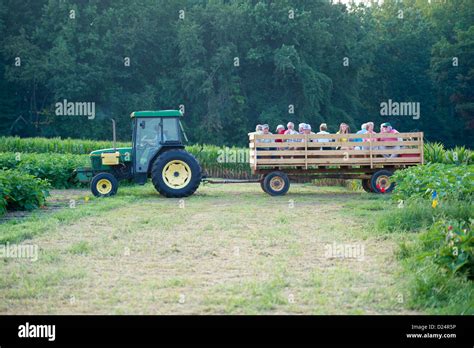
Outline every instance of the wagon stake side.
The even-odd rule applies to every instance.
[[[395,184],[391,178],[394,171],[411,166],[423,164],[423,132],[415,133],[379,134],[297,134],[293,135],[263,134],[249,133],[250,166],[252,174],[261,176],[260,183],[263,191],[271,195],[283,195],[288,191],[290,184],[290,178],[295,177],[361,179],[363,189],[368,192],[383,193],[390,193],[394,188]]]

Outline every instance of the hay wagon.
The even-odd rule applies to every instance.
[[[308,134],[284,135],[270,134],[269,135],[249,133],[250,163],[252,173],[260,176],[260,183],[263,190],[271,195],[283,195],[288,191],[290,184],[290,179],[299,178],[315,179],[320,178],[361,179],[363,188],[368,192],[383,193],[391,192],[394,187],[394,181],[389,179],[396,170],[423,163],[423,133],[419,132],[413,133],[381,134]]]

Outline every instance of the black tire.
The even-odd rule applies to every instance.
[[[95,197],[105,197],[112,196],[116,194],[119,186],[118,181],[115,176],[109,173],[100,173],[94,176],[91,181],[91,191]]]
[[[154,187],[163,196],[171,198],[178,198],[190,196],[196,191],[200,184],[202,175],[199,163],[195,157],[189,153],[181,149],[173,149],[162,153],[154,162],[152,167],[151,176]],[[173,172],[172,165],[179,167],[179,173],[177,170]]]
[[[371,181],[370,183],[374,193],[388,193],[392,192],[395,186],[395,183],[389,178],[392,176],[393,172],[386,170],[379,170],[373,174],[370,180]]]
[[[372,193],[374,192],[371,186],[371,180],[369,179],[362,179],[362,186],[365,192],[366,191],[368,193]]]
[[[265,176],[263,174],[260,180],[260,186],[262,190],[266,193],[267,193],[265,188],[264,183]]]
[[[286,194],[288,191],[290,186],[290,182],[288,176],[283,172],[278,171],[274,171],[265,176],[263,183],[264,191],[269,194],[273,196],[278,196]]]

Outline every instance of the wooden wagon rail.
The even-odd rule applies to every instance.
[[[339,168],[338,172],[345,172],[350,168],[359,168],[361,172],[372,172],[372,170],[365,170],[383,167],[399,168],[423,163],[423,132],[412,133],[382,134],[312,134],[282,135],[272,134],[266,135],[249,133],[250,162],[253,174],[264,173],[270,168],[291,169],[300,171],[309,170],[313,173],[325,173],[328,166]],[[397,138],[397,141],[380,141],[387,138],[392,139]],[[363,139],[364,141],[354,141],[354,139]],[[320,140],[331,140],[325,143]]]

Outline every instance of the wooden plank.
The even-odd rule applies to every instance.
[[[339,165],[352,164],[370,164],[370,158],[350,158],[346,159],[342,158],[308,158],[307,160],[308,164],[335,164]],[[279,165],[283,164],[294,165],[305,165],[305,158],[287,158],[283,159],[279,158],[260,158],[258,164],[261,165]],[[372,158],[373,163],[382,163],[386,165],[390,164],[403,163],[420,163],[420,157],[398,157],[394,158]]]
[[[365,142],[326,142],[322,143],[314,142],[308,142],[308,147],[312,148],[315,147],[322,147],[320,146],[329,147],[333,147],[340,146],[349,147],[347,146],[353,147],[355,146],[368,147],[369,141]],[[413,146],[418,147],[420,143],[417,139],[416,141],[372,141],[373,146]],[[288,142],[284,144],[289,144]]]
[[[327,157],[329,156],[334,157],[347,155],[351,156],[351,155],[355,156],[370,155],[371,151],[369,150],[304,150],[276,150],[274,151],[264,150],[257,151],[258,155],[262,157],[275,156],[283,157],[294,156],[310,156]],[[372,151],[373,155],[396,154],[416,154],[421,155],[421,151],[418,149],[387,149],[385,150],[376,150]],[[256,151],[251,151],[252,154]]]
[[[354,133],[348,134],[312,134],[308,135],[308,139],[340,139],[344,138],[349,139],[360,139],[383,138],[403,138],[401,139],[417,138],[421,137],[421,132],[412,132],[408,133],[394,133],[396,134],[388,133],[377,133],[373,134],[369,133],[363,134],[352,134]]]
[[[370,168],[373,168],[373,147],[371,135],[373,134],[369,133],[369,152],[370,164]]]
[[[381,138],[400,138],[404,139],[411,138],[417,138],[417,139],[421,137],[421,132],[415,132],[417,133],[410,132],[412,133],[404,133],[388,134],[384,133],[368,134],[313,134],[307,135],[308,139],[344,139],[342,138],[351,139],[358,139]],[[305,134],[284,135],[276,134],[251,134],[248,136],[255,140],[268,139],[305,139]],[[251,137],[254,136],[254,138]]]
[[[423,139],[424,135],[425,134],[421,133],[421,137],[419,138],[420,142],[421,156],[421,163],[424,164],[424,141]]]
[[[359,146],[368,147],[369,142],[356,143],[354,142],[326,142],[322,143],[314,142],[307,142],[306,145],[309,148],[332,147],[350,147]],[[257,148],[269,148],[274,147],[281,148],[290,147],[295,148],[301,147],[303,150],[305,146],[303,142],[280,142],[264,143],[258,142],[260,143],[251,143]],[[390,141],[378,142],[374,141],[372,142],[373,146],[410,146],[419,147],[421,142],[417,141],[398,141],[394,142]]]
[[[308,142],[307,135],[305,135],[305,152],[304,150],[305,156],[305,169],[309,168],[308,167],[308,150],[307,146]]]
[[[346,166],[334,168],[327,168],[327,166],[318,167],[314,166],[310,167],[306,170],[307,169],[296,169],[294,165],[292,166],[285,166],[285,171],[288,175],[297,176],[301,176],[317,174],[327,174],[332,175],[340,173],[352,173],[359,174],[363,173],[369,175],[384,167],[379,165],[371,170],[368,166],[360,168],[356,166]],[[262,175],[267,174],[275,170],[272,168],[266,168],[262,167],[255,172]],[[405,168],[417,164],[400,164],[392,166],[391,165],[391,169],[394,170]]]
[[[263,148],[276,147],[280,148],[283,147],[283,148],[288,147],[298,147],[304,148],[303,143],[283,142],[262,143],[261,142],[255,144],[257,148]]]

